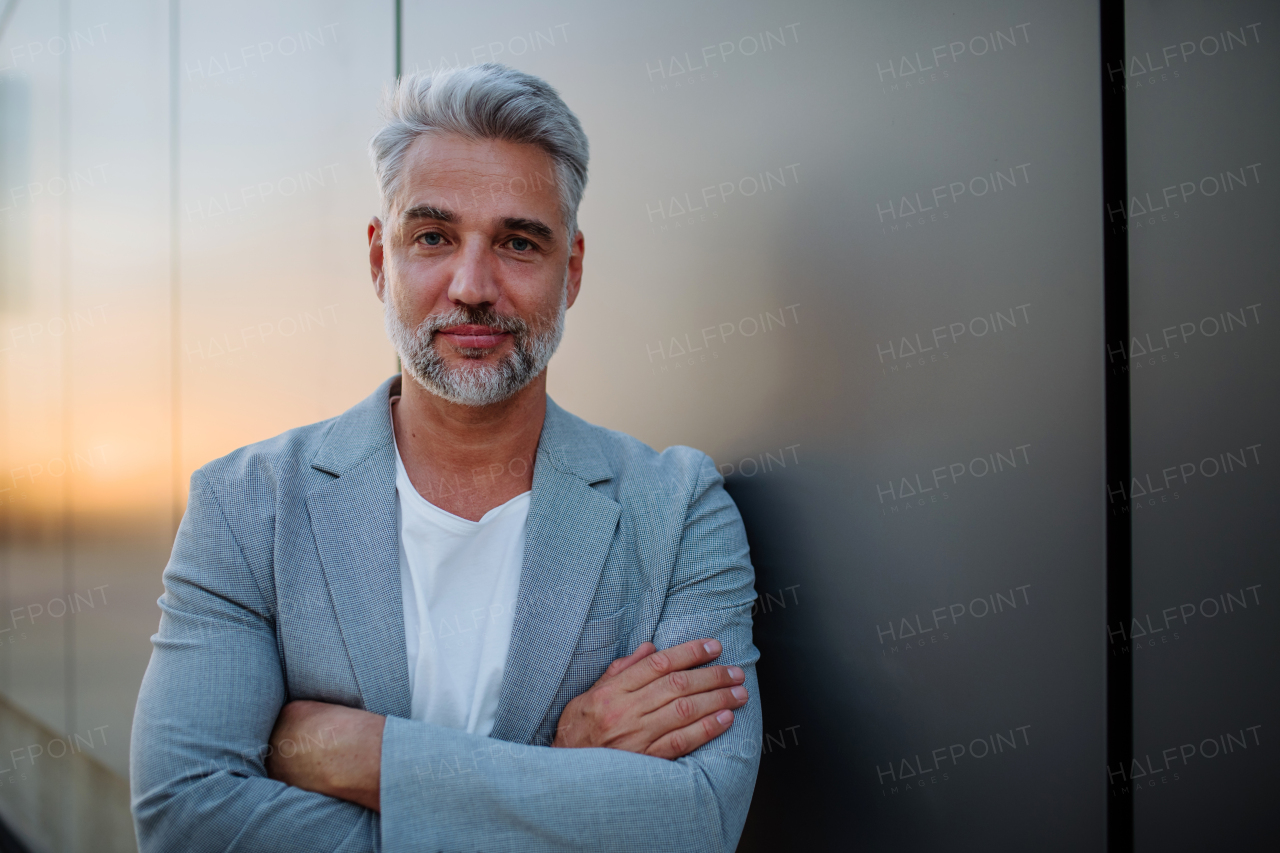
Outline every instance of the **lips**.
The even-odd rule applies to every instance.
[[[461,324],[440,329],[439,334],[444,335],[454,345],[460,348],[471,348],[480,349],[496,347],[505,339],[511,336],[511,333],[496,327],[472,324]]]

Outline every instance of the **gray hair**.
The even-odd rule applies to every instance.
[[[571,239],[577,230],[577,212],[587,182],[588,141],[578,119],[549,84],[539,78],[494,62],[430,74],[416,73],[402,77],[384,104],[388,122],[370,141],[370,153],[379,183],[384,219],[388,214],[403,185],[402,165],[407,150],[420,135],[428,133],[452,133],[474,140],[490,139],[532,144],[542,148],[553,160],[561,203],[560,212]]]

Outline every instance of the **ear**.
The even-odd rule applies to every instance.
[[[577,231],[571,242],[567,281],[567,307],[571,307],[575,302],[580,289],[583,270],[583,261],[585,249],[584,237],[581,231]]]
[[[369,257],[371,277],[375,292],[380,300],[385,300],[386,279],[382,221],[376,216],[371,219],[368,226],[367,233],[369,244]]]

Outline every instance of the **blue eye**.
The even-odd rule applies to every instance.
[[[442,235],[437,232],[430,232],[423,234],[420,238],[428,245],[432,247],[441,245]]]
[[[517,237],[511,240],[511,245],[513,249],[519,252],[522,252],[532,248],[532,244],[526,239]]]

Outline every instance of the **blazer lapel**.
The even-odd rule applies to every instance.
[[[513,742],[530,742],[548,711],[569,666],[617,528],[621,506],[589,485],[610,477],[612,473],[585,425],[548,400],[547,418],[541,435],[532,491],[514,625],[492,737]]]
[[[388,396],[394,380],[384,383],[375,394],[339,418],[311,465],[338,477],[309,493],[307,502],[313,534],[347,651],[366,711],[409,718],[411,710],[400,573],[396,510],[394,442],[388,410]]]

